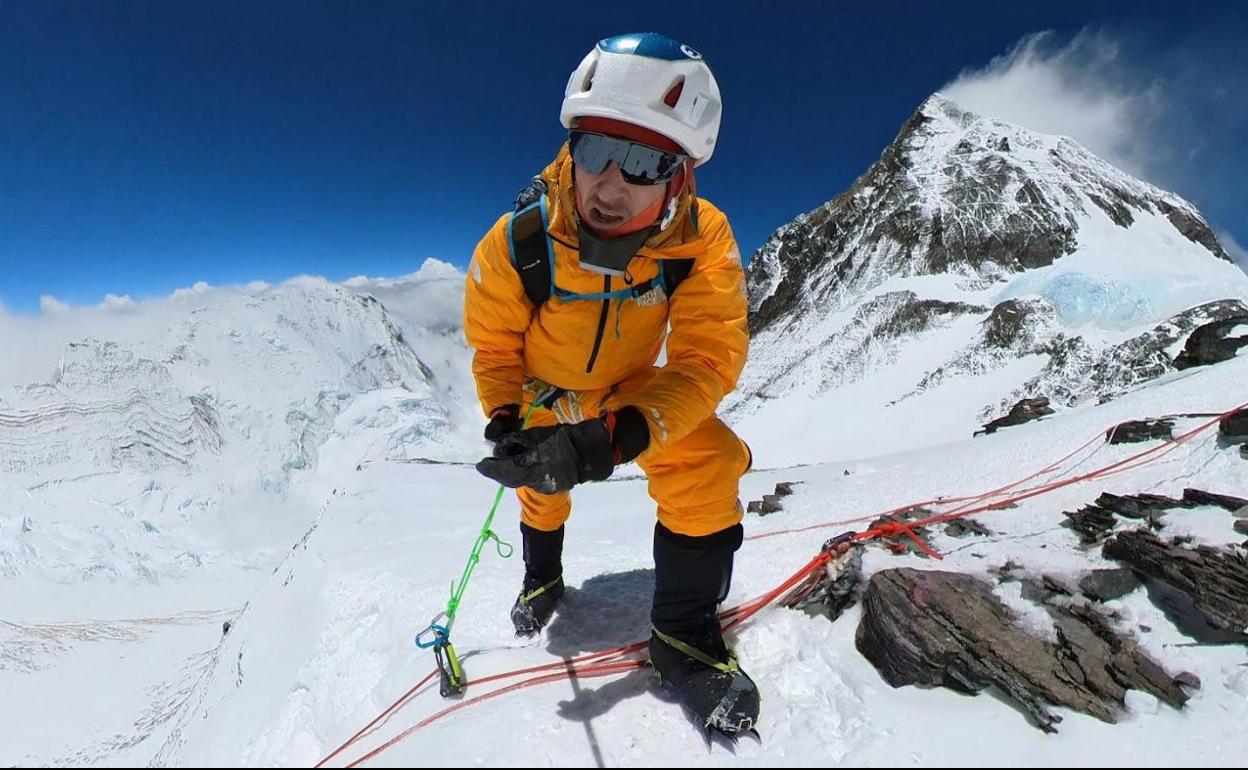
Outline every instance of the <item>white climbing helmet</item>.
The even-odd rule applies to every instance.
[[[591,116],[616,119],[647,128],[670,138],[685,149],[696,165],[704,164],[713,154],[720,124],[722,107],[719,89],[713,74],[699,53],[688,46],[658,33],[637,33],[611,37],[600,41],[584,58],[569,78],[561,111],[561,122],[565,128],[572,128],[574,119]]]

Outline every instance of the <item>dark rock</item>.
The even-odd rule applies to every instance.
[[[1029,320],[1036,312],[1037,302],[1020,299],[1010,299],[997,304],[982,325],[983,340],[986,346],[994,349],[1007,350],[1015,349],[1029,332]]]
[[[1193,639],[1198,644],[1220,645],[1225,644],[1248,644],[1248,634],[1227,630],[1214,624],[1208,615],[1197,606],[1193,597],[1177,587],[1158,579],[1145,577],[1143,581],[1150,601],[1170,620],[1181,633]]]
[[[1157,518],[1168,509],[1177,508],[1188,508],[1193,506],[1185,501],[1164,496],[1145,493],[1128,496],[1120,496],[1109,493],[1103,493],[1096,499],[1095,504],[1127,518],[1148,520]]]
[[[1248,520],[1242,519],[1238,519],[1233,524],[1234,531],[1240,534],[1248,535]]]
[[[873,338],[880,339],[908,336],[928,330],[938,325],[936,321],[941,317],[983,313],[988,311],[986,307],[957,302],[950,302],[932,299],[921,299],[912,292],[906,292],[902,295],[903,301],[877,325]]]
[[[807,612],[812,615],[822,615],[834,621],[857,600],[862,582],[862,561],[863,545],[855,544],[847,553],[834,558],[821,570],[817,570],[778,601],[782,606]]]
[[[1235,551],[1202,545],[1194,548],[1183,548],[1178,537],[1166,542],[1144,529],[1119,533],[1104,544],[1103,555],[1128,564],[1137,572],[1163,585],[1150,587],[1150,596],[1167,586],[1190,600],[1192,611],[1210,627],[1241,636],[1248,623],[1248,557]]]
[[[1103,492],[1092,505],[1085,506],[1076,512],[1067,512],[1063,525],[1078,532],[1082,543],[1088,545],[1099,542],[1109,535],[1116,524],[1115,514],[1126,518],[1146,521],[1152,529],[1161,529],[1163,525],[1162,518],[1166,510],[1174,508],[1191,508],[1195,503],[1166,496],[1146,493],[1122,496]]]
[[[1005,582],[1024,579],[1025,575],[1024,567],[1011,560],[1007,560],[1006,563],[999,567],[989,568],[988,572],[997,576],[999,582]]]
[[[1173,438],[1173,420],[1165,419],[1155,420],[1129,421],[1118,425],[1108,431],[1106,436],[1109,444],[1138,443],[1146,441],[1160,439],[1169,440]]]
[[[974,519],[967,517],[955,519],[947,523],[944,530],[945,534],[954,537],[965,537],[971,535],[977,535],[986,536],[992,534],[989,529]]]
[[[1021,582],[1021,595],[1023,599],[1034,603],[1041,604],[1052,598],[1054,594],[1040,581],[1034,578],[1024,578]]]
[[[1079,674],[1085,677],[1084,684],[1096,692],[1112,694],[1115,702],[1122,704],[1126,689],[1138,689],[1151,693],[1175,708],[1180,708],[1189,697],[1180,685],[1186,683],[1199,688],[1199,679],[1189,672],[1180,672],[1172,677],[1142,650],[1133,639],[1119,635],[1111,625],[1111,619],[1088,606],[1047,607],[1056,627],[1063,667],[1068,674]],[[1073,660],[1075,667],[1069,665]]]
[[[1191,503],[1181,498],[1175,498],[1164,495],[1149,493],[1140,493],[1130,496],[1148,508],[1163,510],[1175,508],[1190,508],[1195,506]]]
[[[1116,635],[1107,620],[1086,607],[1047,607],[1056,631],[1056,643],[1033,636],[1022,629],[1013,612],[994,595],[990,585],[962,573],[902,569],[889,569],[873,575],[864,594],[862,618],[856,634],[856,645],[894,688],[907,685],[944,686],[970,695],[993,685],[1045,732],[1053,732],[1061,718],[1049,710],[1051,706],[1064,706],[1112,723],[1122,714],[1126,688],[1141,689],[1178,708],[1188,699],[1178,680],[1169,676],[1130,639]]]
[[[1066,512],[1062,525],[1076,531],[1084,545],[1091,545],[1101,541],[1111,533],[1116,523],[1113,512],[1095,505],[1088,505],[1074,512]]]
[[[1101,569],[1093,571],[1079,581],[1079,587],[1084,596],[1103,602],[1114,600],[1126,595],[1140,586],[1141,582],[1131,569],[1124,568],[1118,569]]]
[[[1215,256],[1228,262],[1234,261],[1221,245],[1208,225],[1198,213],[1192,210],[1178,208],[1163,198],[1155,201],[1158,208],[1182,235],[1197,244],[1203,246]]]
[[[1174,678],[1179,684],[1195,689],[1200,689],[1202,685],[1200,678],[1195,673],[1183,671],[1178,673]]]
[[[1043,584],[1052,594],[1066,596],[1073,596],[1075,592],[1065,579],[1054,575],[1046,574],[1042,576]]]
[[[1176,357],[1174,364],[1176,368],[1181,369],[1218,363],[1234,358],[1240,349],[1248,345],[1248,333],[1241,332],[1233,336],[1229,336],[1237,326],[1248,326],[1248,314],[1209,322],[1195,329],[1189,337],[1182,352]]]
[[[1245,448],[1241,448],[1241,455],[1248,449],[1248,409],[1240,409],[1222,418],[1219,422],[1219,437],[1225,444],[1245,444]]]
[[[1001,428],[1025,423],[1055,413],[1049,406],[1049,399],[1042,397],[1022,399],[1011,408],[1008,414],[986,424],[982,430],[975,433],[975,435],[990,434]]]
[[[781,511],[782,507],[776,495],[764,495],[762,500],[751,501],[747,507],[747,513],[755,513],[764,516]]]
[[[1232,512],[1236,512],[1241,508],[1248,506],[1248,499],[1212,493],[1192,488],[1186,488],[1183,493],[1183,499],[1193,505],[1210,505],[1220,507]]]
[[[1128,227],[1135,221],[1129,208],[1121,202],[1117,200],[1110,202],[1095,194],[1090,194],[1089,197],[1093,203],[1103,210],[1119,227]]]
[[[794,482],[784,482],[782,483],[776,483],[774,495],[780,497],[792,495]]]
[[[1058,597],[1068,597],[1073,595],[1071,588],[1067,586],[1063,580],[1051,575],[1043,575],[1038,578],[1031,576],[1024,576],[1021,580],[1021,594],[1024,599],[1039,604],[1045,604]]]

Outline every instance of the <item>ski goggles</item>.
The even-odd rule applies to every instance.
[[[688,159],[687,155],[665,151],[625,139],[583,131],[571,131],[570,136],[570,148],[572,159],[577,166],[592,174],[601,174],[613,160],[618,166],[624,179],[633,185],[653,185],[667,183],[679,172]]]

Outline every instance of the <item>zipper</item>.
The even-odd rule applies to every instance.
[[[608,317],[610,300],[609,298],[602,301],[602,307],[596,336],[592,351],[587,364],[586,373],[591,373],[600,349]],[[604,279],[604,293],[610,293],[611,276],[605,274]]]

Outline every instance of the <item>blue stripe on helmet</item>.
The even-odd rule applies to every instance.
[[[608,53],[629,54],[670,61],[677,61],[703,58],[698,52],[680,42],[659,33],[633,33],[611,37],[598,42],[598,49]]]

